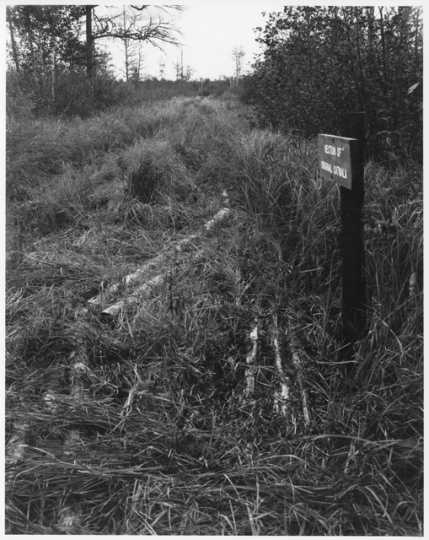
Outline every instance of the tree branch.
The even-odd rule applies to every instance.
[[[107,38],[109,37],[114,38],[127,39],[137,41],[148,41],[152,42],[156,39],[165,43],[175,44],[179,43],[178,39],[173,35],[173,30],[167,23],[159,23],[154,25],[146,27],[140,30],[124,29],[119,28],[115,29],[109,29],[95,33],[92,38],[97,39]]]
[[[116,38],[124,40],[143,41],[148,41],[152,44],[157,46],[156,41],[177,45],[179,41],[177,37],[178,31],[171,24],[160,19],[156,21],[150,16],[146,22],[140,23],[138,19],[139,15],[135,15],[126,25],[121,25],[117,20],[120,15],[100,19],[99,17],[94,18],[98,28],[93,32],[93,39]],[[140,11],[145,7],[143,6],[138,10]]]

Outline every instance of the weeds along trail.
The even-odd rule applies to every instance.
[[[10,533],[157,534],[421,534],[422,394],[422,211],[420,170],[408,167],[389,171],[374,163],[367,164],[366,244],[371,303],[371,324],[368,337],[357,345],[353,378],[345,381],[336,363],[339,340],[339,281],[337,249],[337,201],[335,188],[322,184],[315,175],[315,149],[311,142],[251,127],[254,118],[236,102],[207,99],[176,99],[142,108],[124,108],[89,119],[66,123],[47,120],[28,125],[11,121],[8,126],[7,401],[7,526]]]

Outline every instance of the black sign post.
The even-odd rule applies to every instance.
[[[356,154],[352,162],[353,169],[352,173],[353,181],[351,190],[340,188],[341,196],[342,236],[341,245],[343,260],[343,331],[345,342],[350,343],[364,336],[366,329],[366,307],[365,262],[362,213],[364,198],[364,156],[365,134],[365,118],[364,113],[352,113],[349,118],[349,129],[347,135],[360,141],[356,146]]]
[[[364,271],[364,253],[362,211],[364,198],[363,156],[364,146],[364,113],[354,113],[350,118],[349,137],[339,137],[331,135],[319,135],[319,163],[321,176],[339,184],[341,195],[341,213],[342,227],[340,241],[342,256],[342,312],[343,334],[345,345],[350,344],[364,336],[366,328],[366,301]]]

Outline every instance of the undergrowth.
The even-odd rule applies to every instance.
[[[369,327],[367,336],[357,343],[348,369],[341,365],[338,190],[317,178],[314,142],[250,127],[253,115],[234,102],[208,99],[176,99],[166,104],[123,109],[86,120],[8,124],[8,213],[6,423],[8,449],[21,429],[27,446],[21,458],[8,461],[6,493],[7,532],[17,534],[107,534],[422,535],[422,521],[422,194],[421,171],[411,164],[390,171],[372,162],[366,165],[365,225]],[[90,297],[196,230],[221,207],[220,192],[226,188],[234,214],[227,223],[194,240],[189,251],[168,261],[168,279],[144,305],[134,304],[113,321],[81,310]],[[274,395],[279,385],[272,345],[273,317],[277,315],[281,332],[281,353],[292,386],[286,418],[273,410]],[[247,359],[255,316],[260,326],[254,395],[245,398]],[[305,425],[290,343],[291,331],[298,342],[311,423]],[[73,365],[83,352],[87,363],[80,401],[73,398]],[[70,444],[70,431],[80,435]]]

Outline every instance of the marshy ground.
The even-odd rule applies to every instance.
[[[422,327],[422,182],[420,169],[411,163],[389,168],[372,162],[366,163],[365,242],[369,299],[369,331],[357,345],[348,368],[338,363],[341,342],[339,254],[338,250],[339,204],[337,187],[317,179],[315,142],[256,128],[252,112],[231,98],[179,98],[140,106],[124,107],[84,120],[9,120],[7,127],[8,213],[7,217],[6,496],[7,532],[22,534],[103,534],[422,535],[423,390]],[[145,293],[129,301],[134,289],[120,281],[158,256],[139,286],[162,274]],[[117,282],[119,287],[94,308],[87,302]],[[248,362],[255,323],[258,328],[254,364]],[[204,225],[224,207],[229,213],[211,227]],[[112,317],[101,311],[121,300],[126,300]],[[279,407],[282,384],[288,384],[289,399]],[[283,364],[283,374],[277,368],[278,354]]]

